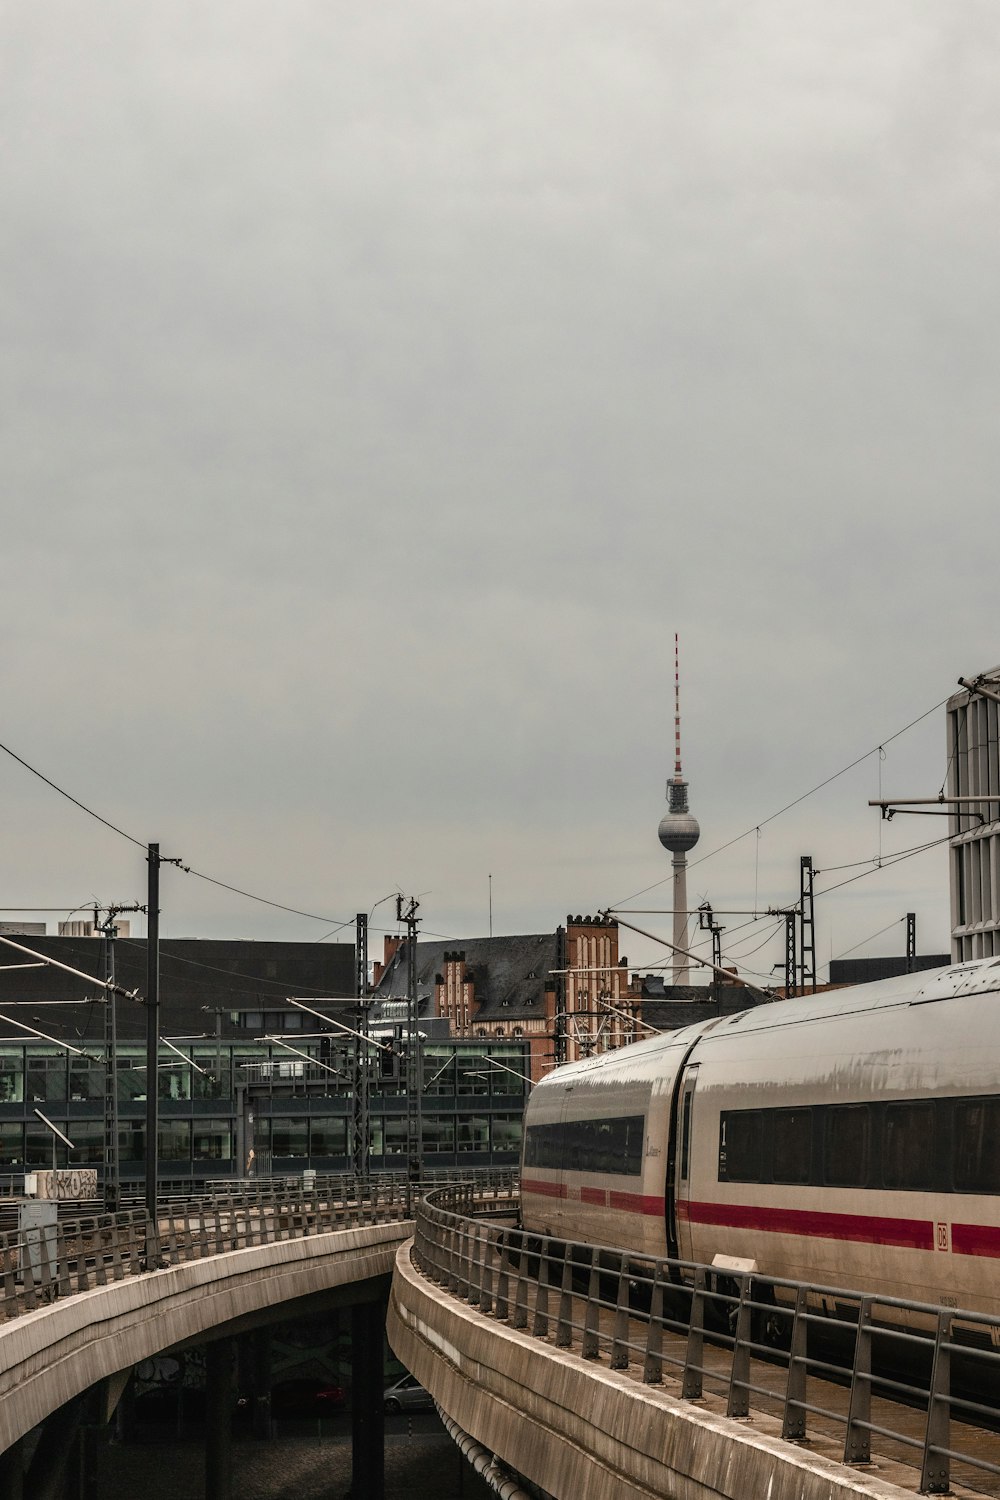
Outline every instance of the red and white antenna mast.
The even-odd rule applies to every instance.
[[[667,782],[666,791],[668,807],[659,825],[658,836],[661,843],[672,855],[673,893],[673,940],[676,948],[687,949],[687,891],[686,887],[687,853],[698,842],[700,827],[688,808],[687,784],[683,778],[681,760],[679,670],[679,635],[675,633],[675,766],[673,778]],[[673,976],[675,985],[687,983],[689,960],[676,953]]]

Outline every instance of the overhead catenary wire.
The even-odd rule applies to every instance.
[[[755,833],[759,836],[760,830],[860,765],[941,708],[949,700],[945,698],[926,710],[893,734],[884,738],[876,745],[819,783],[767,817],[758,821],[738,835],[689,862],[689,870],[703,863]],[[609,909],[613,910],[669,882],[673,877],[669,874],[644,888],[613,903]]]
[[[353,918],[342,920],[329,915],[310,912],[257,894],[207,874],[179,860],[171,860],[182,872],[247,899],[287,913],[332,925],[335,932],[352,925]],[[0,749],[30,773],[80,810],[145,853],[149,847],[147,843],[126,831],[71,794],[4,743],[0,742]],[[42,908],[6,908],[10,910],[42,910]],[[59,911],[65,908],[52,908]]]
[[[146,842],[136,838],[73,796],[5,744],[0,741],[0,749],[29,772],[88,815],[118,835],[144,851],[148,848]]]
[[[949,842],[951,838],[949,834],[942,837],[911,848],[894,855],[885,857],[879,862],[864,862],[870,867],[862,869],[858,873],[832,885],[824,887],[816,892],[817,896],[828,894],[863,879],[891,868],[896,864]],[[630,927],[628,923],[623,921],[621,913],[610,907],[609,912],[615,916],[621,926]],[[710,967],[707,960],[692,954],[693,960]],[[777,928],[769,936],[767,940],[759,945],[762,948],[777,935]],[[671,946],[666,940],[654,936],[653,940]],[[649,964],[648,968],[666,967],[662,965]],[[834,868],[842,869],[856,867],[849,865]],[[737,957],[731,951],[727,948],[727,954],[732,957]],[[757,973],[757,977],[767,979],[770,977]],[[631,930],[642,933],[640,929],[631,926]],[[762,921],[767,919],[762,917],[753,921]],[[641,935],[653,937],[652,934],[641,933]],[[897,925],[895,921],[888,926]],[[752,974],[756,972],[752,970],[747,970]],[[754,925],[751,923],[743,925]],[[737,928],[733,932],[741,929]]]
[[[843,958],[863,947],[898,926],[906,920],[905,916],[896,919],[878,931],[871,934],[849,948],[842,951],[830,960],[831,963]]]

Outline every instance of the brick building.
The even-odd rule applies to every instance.
[[[417,1007],[421,1023],[444,1023],[451,1038],[500,1042],[515,1041],[529,1044],[531,1078],[534,1082],[558,1063],[617,1047],[640,1036],[637,998],[630,991],[626,959],[618,954],[618,924],[611,918],[572,916],[552,933],[467,939],[459,945],[452,942],[418,942],[416,952]],[[404,943],[397,937],[386,937],[383,960],[375,966],[373,994],[377,1002],[375,1019],[402,1019],[401,1003],[407,999],[407,957]]]

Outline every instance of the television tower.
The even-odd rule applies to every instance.
[[[675,775],[665,784],[668,809],[659,824],[658,835],[661,844],[672,853],[673,888],[673,943],[675,948],[687,949],[688,906],[687,889],[687,852],[694,847],[700,837],[700,826],[688,809],[688,786],[682,775],[680,739],[679,670],[679,639],[675,632]],[[675,985],[688,983],[689,960],[675,951],[672,980]]]

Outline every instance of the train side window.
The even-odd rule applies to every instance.
[[[806,1184],[810,1180],[812,1160],[812,1111],[808,1109],[779,1109],[772,1112],[772,1179],[775,1183],[792,1184]]]
[[[761,1111],[738,1111],[722,1114],[720,1126],[719,1181],[761,1182],[763,1120]]]
[[[885,1110],[882,1165],[883,1185],[889,1189],[930,1191],[933,1186],[932,1178],[935,1156],[935,1110],[932,1101],[888,1104]]]
[[[1000,1098],[987,1098],[956,1102],[954,1117],[954,1185],[957,1192],[1000,1194],[1000,1154],[997,1150],[997,1142],[1000,1137]]]
[[[866,1186],[868,1175],[870,1123],[869,1110],[866,1105],[847,1105],[827,1108],[824,1135],[824,1180],[827,1185],[849,1187]]]
[[[691,1118],[692,1108],[693,1089],[689,1087],[685,1091],[683,1098],[682,1113],[682,1151],[680,1177],[683,1182],[689,1178]]]

